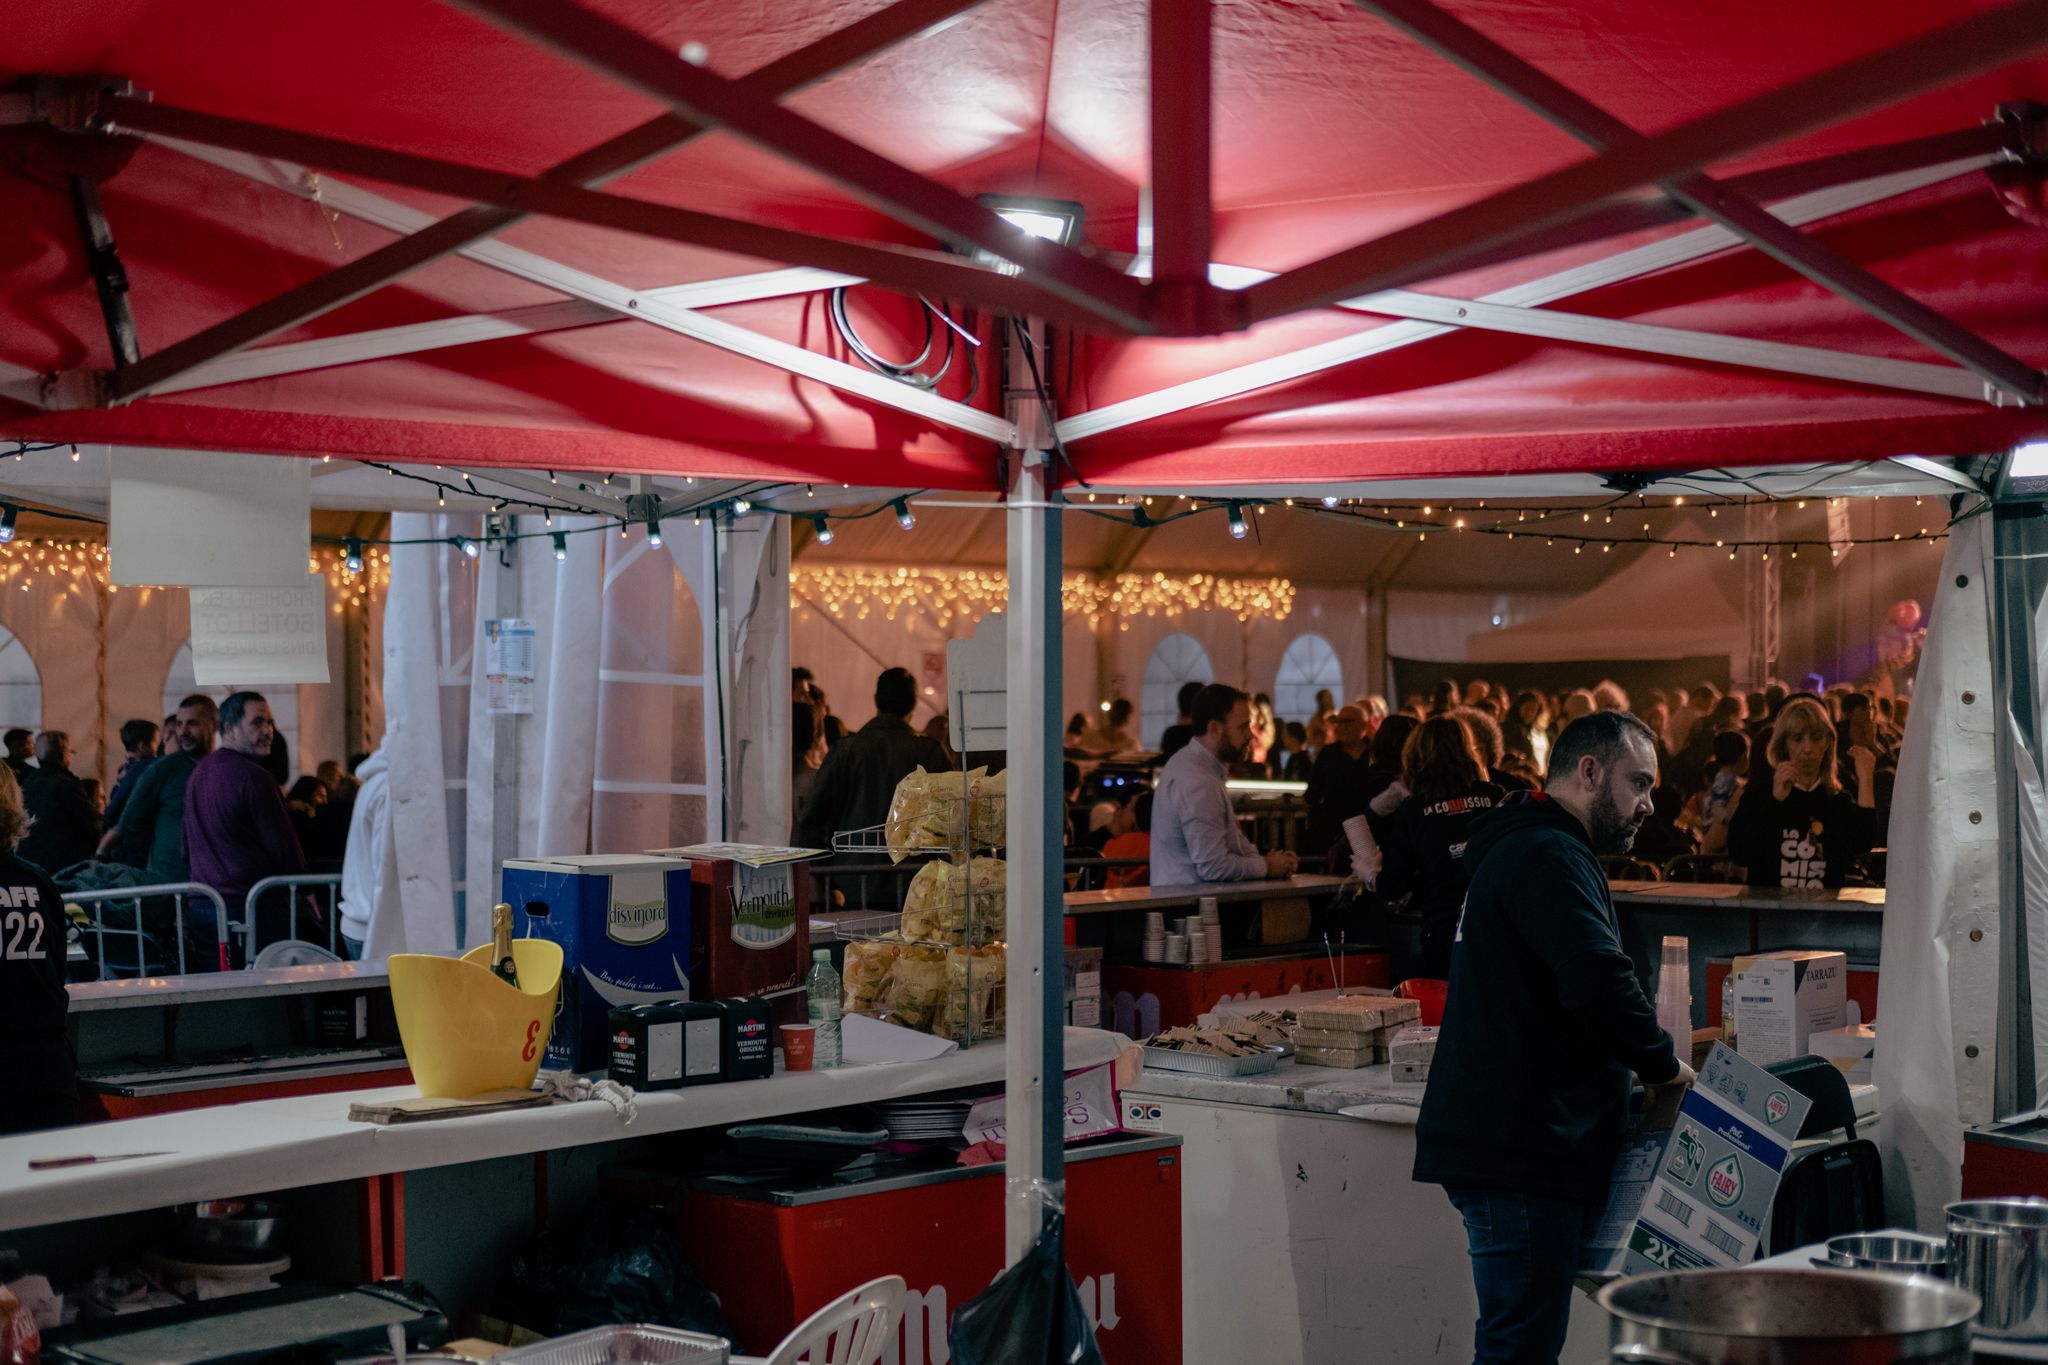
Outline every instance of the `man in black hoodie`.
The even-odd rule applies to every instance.
[[[1596,712],[1571,723],[1555,741],[1546,792],[1515,796],[1476,827],[1463,854],[1471,879],[1454,948],[1446,1012],[1419,1119],[1414,1179],[1442,1185],[1465,1220],[1479,1306],[1476,1365],[1554,1363],[1565,1337],[1579,1249],[1600,1217],[1627,1120],[1632,1073],[1647,1085],[1690,1084],[1694,1076],[1659,1025],[1620,941],[1616,914],[1597,855],[1626,852],[1651,809],[1657,774],[1655,739],[1646,725],[1625,712]]]

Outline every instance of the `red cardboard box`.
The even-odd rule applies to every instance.
[[[690,972],[693,999],[766,998],[772,1003],[777,1023],[802,1023],[808,1016],[803,984],[812,960],[809,936],[810,878],[805,861],[785,861],[754,867],[733,857],[707,855],[701,848],[668,849],[667,854],[689,860],[693,911]]]

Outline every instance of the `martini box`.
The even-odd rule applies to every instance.
[[[657,850],[657,855],[687,860],[692,887],[691,978],[703,998],[756,998],[768,1001],[777,1024],[803,1023],[809,1018],[805,982],[811,966],[809,861],[825,851],[726,842]]]
[[[609,1060],[609,1016],[612,1009],[691,998],[692,892],[689,863],[683,859],[634,854],[594,854],[546,858],[507,859],[502,868],[501,899],[513,906],[519,935],[555,941],[563,950],[562,997],[543,1065],[581,1072],[605,1069]]]

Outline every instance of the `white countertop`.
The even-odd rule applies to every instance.
[[[1388,1064],[1349,1069],[1301,1065],[1292,1058],[1284,1058],[1272,1072],[1242,1077],[1221,1077],[1149,1068],[1127,1092],[1158,1098],[1190,1100],[1331,1115],[1338,1115],[1349,1109],[1383,1105],[1418,1112],[1425,1087],[1422,1083],[1396,1081]]]
[[[248,1194],[761,1119],[1002,1081],[1006,1049],[997,1041],[931,1061],[843,1068],[642,1095],[630,1126],[600,1101],[387,1127],[347,1121],[350,1104],[393,1100],[417,1093],[409,1086],[267,1100],[0,1138],[0,1231]],[[1121,1035],[1099,1030],[1067,1028],[1064,1037],[1069,1069],[1109,1063],[1129,1044]],[[45,1171],[28,1170],[31,1158],[163,1152],[166,1155]]]
[[[1135,909],[1159,909],[1196,904],[1202,897],[1214,897],[1220,902],[1275,899],[1291,896],[1332,894],[1346,884],[1348,878],[1324,874],[1303,873],[1287,878],[1176,886],[1141,886],[1065,893],[1063,899],[1067,915]]]
[[[1701,905],[1717,908],[1824,913],[1828,912],[1881,913],[1887,904],[1885,887],[1854,887],[1802,890],[1755,887],[1731,883],[1699,883],[1633,880],[1612,880],[1609,887],[1618,904]]]
[[[71,983],[67,987],[72,1013],[115,1009],[230,1001],[272,996],[363,989],[388,989],[388,974],[382,964],[336,963]]]

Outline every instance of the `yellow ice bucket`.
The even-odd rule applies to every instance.
[[[560,988],[563,957],[561,946],[549,940],[522,938],[512,944],[520,984],[515,988],[490,968],[492,947],[485,944],[458,958],[420,954],[395,954],[386,960],[394,1009],[406,1057],[423,1097],[464,1098],[494,1090],[531,1088],[549,1038]]]

